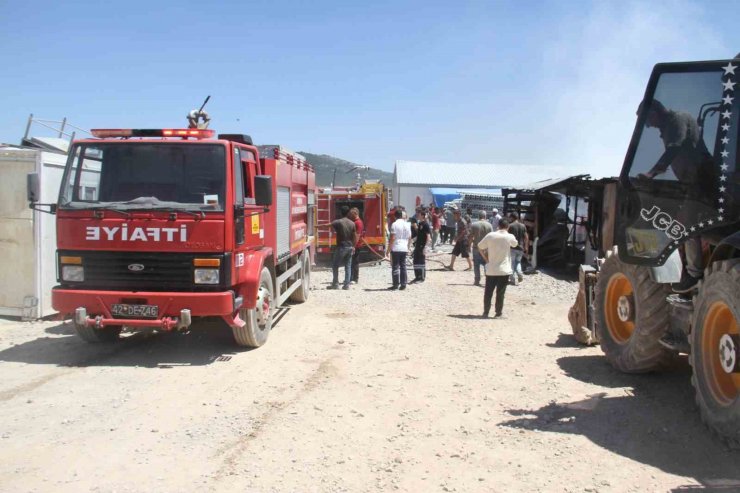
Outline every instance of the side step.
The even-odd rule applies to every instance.
[[[661,345],[675,351],[683,353],[690,353],[690,345],[688,341],[688,334],[690,330],[693,317],[693,303],[692,299],[683,297],[677,294],[671,294],[665,299],[669,305],[670,326],[663,338],[659,341]]]

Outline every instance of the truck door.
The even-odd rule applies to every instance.
[[[245,239],[245,209],[244,202],[245,196],[243,167],[241,163],[241,153],[239,148],[235,146],[233,156],[233,171],[234,181],[233,185],[234,191],[234,220],[235,244],[240,245],[244,243]]]
[[[637,122],[620,177],[616,234],[620,258],[625,262],[649,265],[662,265],[670,254],[688,238],[736,221],[739,213],[736,201],[738,194],[737,153],[738,145],[738,99],[734,93],[734,82],[740,79],[740,68],[734,67],[738,76],[733,75],[733,64],[726,62],[662,64],[655,67],[643,100],[638,109]]]

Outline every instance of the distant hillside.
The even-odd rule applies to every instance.
[[[316,179],[318,187],[330,187],[334,173],[336,168],[336,186],[348,186],[353,185],[356,181],[356,171],[347,172],[358,164],[324,154],[319,155],[303,151],[298,151],[298,153],[306,157],[309,163],[313,165],[316,171]],[[372,168],[366,171],[361,171],[363,179],[376,179],[381,181],[387,186],[392,186],[393,174],[382,170]]]

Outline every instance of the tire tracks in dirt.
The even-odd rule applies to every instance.
[[[234,469],[238,461],[247,451],[251,443],[263,434],[282,412],[290,408],[330,379],[339,375],[339,369],[333,364],[340,355],[335,355],[321,361],[306,379],[300,389],[289,399],[281,401],[271,401],[267,403],[268,408],[256,418],[251,432],[238,438],[220,449],[213,455],[217,458],[222,457],[222,464],[212,478],[214,482],[219,482],[225,477],[234,473]],[[282,388],[278,393],[284,392],[288,388]]]

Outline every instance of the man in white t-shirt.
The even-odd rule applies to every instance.
[[[411,241],[412,235],[410,224],[403,219],[403,211],[396,208],[395,215],[396,219],[390,227],[390,238],[389,242],[392,267],[392,286],[388,289],[393,290],[399,289],[402,290],[406,289],[407,281],[406,258],[409,251],[409,245]]]
[[[502,312],[505,293],[509,278],[512,274],[510,249],[517,246],[518,242],[514,236],[508,232],[509,221],[502,217],[498,224],[498,230],[487,234],[478,244],[479,251],[486,263],[486,281],[484,295],[484,305],[483,318],[488,317],[491,306],[491,301],[494,290],[496,291],[495,314],[494,318],[502,318]]]

